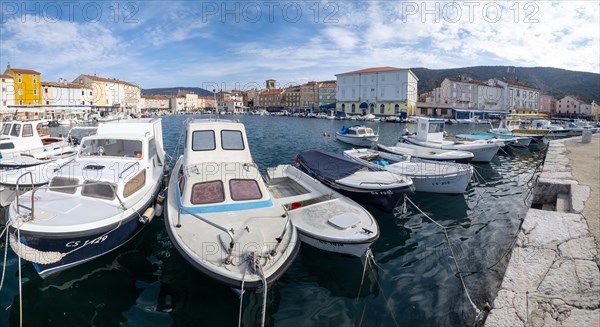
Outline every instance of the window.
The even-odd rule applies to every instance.
[[[244,144],[242,135],[241,131],[221,130],[221,145],[224,150],[244,150]]]
[[[381,104],[380,107],[380,114],[384,114],[385,112],[385,108],[384,104]]]
[[[143,170],[139,173],[133,178],[125,184],[123,194],[125,198],[126,198],[138,191],[145,185],[146,179],[146,172],[147,171]]]
[[[136,140],[108,139],[88,139],[81,146],[81,156],[107,156],[120,157],[141,158],[143,155],[142,141]]]
[[[215,138],[214,131],[210,130],[203,131],[194,131],[192,134],[192,151],[198,151],[215,150]]]
[[[356,109],[355,111],[356,107],[355,104],[352,104],[351,107],[351,112],[354,113],[355,113]]]
[[[229,181],[231,197],[234,201],[253,200],[262,198],[262,194],[256,180],[247,180],[233,179]]]
[[[191,204],[203,204],[216,203],[224,201],[225,197],[224,198],[223,184],[221,180],[207,182],[197,183],[193,185],[191,195]]]
[[[110,200],[115,199],[115,193],[113,188],[113,184],[105,182],[90,181],[86,181],[82,189],[81,194],[84,196],[103,199]]]
[[[10,135],[13,136],[18,137],[20,135],[21,125],[19,124],[13,124],[13,126]]]
[[[33,80],[33,84],[36,84],[37,82],[36,78],[34,76]]]
[[[45,88],[44,91],[47,95],[48,92],[48,88]]]
[[[25,124],[24,126],[23,124],[23,129],[22,136],[25,137],[29,137],[33,136],[33,129],[32,124]]]
[[[9,135],[11,128],[12,125],[10,124],[5,124],[2,129],[2,135]]]
[[[74,194],[76,191],[76,187],[65,187],[68,186],[74,186],[78,185],[79,181],[75,178],[63,177],[53,177],[50,183],[50,187],[52,187],[56,186],[58,188],[53,188],[52,191],[70,194]]]
[[[399,112],[399,106],[397,103],[394,107],[394,114],[397,114],[395,115],[399,114],[400,110]]]
[[[34,95],[37,95],[37,89],[34,89],[33,92]]]
[[[18,94],[21,95],[22,95],[22,90],[20,87],[18,90]]]

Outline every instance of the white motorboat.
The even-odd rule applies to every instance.
[[[336,132],[336,138],[340,141],[357,146],[370,146],[378,141],[379,137],[371,128],[362,125],[346,126],[344,125],[340,131]]]
[[[230,287],[238,289],[250,289],[265,288],[283,275],[294,259],[300,246],[300,239],[285,207],[273,200],[251,155],[244,125],[233,121],[208,119],[187,121],[184,154],[178,160],[172,172],[169,183],[168,202],[165,218],[167,232],[177,251],[195,268],[206,275]]]
[[[0,133],[0,167],[21,167],[37,165],[52,161],[56,157],[70,154],[76,152],[76,147],[62,137],[52,137],[43,132],[41,128],[44,121],[40,120],[34,120],[32,121],[10,121],[2,123],[2,129]]]
[[[467,151],[472,152],[474,156],[472,161],[477,162],[490,162],[496,154],[499,148],[505,144],[501,141],[497,140],[491,141],[478,140],[474,141],[446,140],[444,136],[444,120],[436,119],[431,119],[423,117],[418,117],[417,135],[403,135],[404,142],[437,149]]]
[[[409,155],[414,158],[418,158],[427,160],[455,162],[460,163],[470,163],[474,156],[473,153],[466,151],[437,149],[402,142],[398,142],[395,146],[385,146],[377,143],[377,149],[394,154],[401,155]]]
[[[423,160],[411,161],[410,156],[401,156],[370,149],[351,149],[343,152],[346,156],[355,160],[368,167],[385,170],[402,176],[406,176],[411,178],[416,191],[423,192],[457,194],[464,193],[470,182],[473,172],[473,167],[468,164],[451,163],[445,162]]]
[[[97,135],[83,137],[77,157],[59,168],[52,177],[48,186],[39,187],[23,194],[19,192],[7,210],[6,219],[9,227],[11,247],[17,255],[33,263],[39,275],[43,277],[85,262],[107,253],[119,247],[135,236],[155,215],[155,208],[159,211],[157,197],[161,191],[165,167],[161,123],[160,119],[139,119],[98,125]]]
[[[371,214],[356,202],[324,185],[295,167],[290,165],[280,165],[276,167],[267,169],[268,187],[275,201],[286,207],[292,222],[299,232],[301,241],[312,246],[326,251],[359,257],[363,256],[372,243],[379,238],[379,230],[377,222]]]

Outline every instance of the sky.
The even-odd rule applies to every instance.
[[[391,66],[401,68],[421,67],[439,69],[487,65],[507,65],[521,67],[553,67],[571,70],[600,73],[600,1],[397,1],[391,0],[377,1],[153,1],[24,1],[0,0],[0,73],[8,66],[38,70],[43,81],[73,80],[80,74],[90,74],[132,82],[143,88],[185,86],[224,90],[264,88],[265,79],[275,79],[279,88],[311,81],[335,80],[335,74],[373,67]]]

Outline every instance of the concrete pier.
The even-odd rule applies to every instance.
[[[487,327],[509,326],[600,326],[600,272],[599,268],[600,222],[600,135],[594,135],[590,143],[581,143],[581,137],[551,141],[548,150],[542,171],[535,189],[532,207],[528,212],[518,233],[517,239],[501,286],[485,323]]]

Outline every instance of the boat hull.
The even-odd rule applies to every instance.
[[[491,143],[471,144],[439,144],[428,142],[420,142],[413,139],[409,137],[405,137],[404,140],[412,144],[438,149],[451,150],[467,151],[473,153],[472,162],[484,162],[489,163],[494,157],[498,151],[500,147],[499,145]]]
[[[126,243],[138,234],[147,223],[142,222],[139,215],[134,212],[119,223],[108,225],[92,230],[69,233],[32,233],[26,230],[17,230],[11,225],[10,230],[14,240],[18,239],[20,243],[28,247],[35,249],[34,256],[40,256],[35,260],[30,260],[39,275],[44,278],[66,269],[86,262],[115,250]],[[161,188],[159,184],[152,196],[138,211],[140,214],[153,205],[156,197]],[[40,262],[54,261],[60,257],[52,255],[58,253],[67,254],[56,262],[45,264]],[[18,255],[20,250],[15,242],[11,242],[11,246]],[[7,210],[7,220],[9,211]]]
[[[439,152],[434,149],[428,153],[416,151],[399,152],[394,150],[394,147],[389,147],[377,144],[377,149],[386,152],[398,155],[409,155],[414,158],[418,158],[428,160],[444,162],[469,163],[472,161],[473,155],[469,152],[468,156],[463,152],[455,151],[458,155],[454,156],[450,151],[446,152],[445,150],[437,149]],[[405,143],[408,145],[412,145],[413,144]],[[424,147],[422,148],[428,149],[432,149]]]
[[[378,141],[379,137],[380,136],[374,135],[376,136],[351,136],[337,132],[336,133],[336,139],[342,142],[353,145],[358,146],[365,146],[367,147]]]
[[[300,234],[300,240],[306,244],[321,250],[349,256],[362,257],[372,244],[375,240],[359,243],[352,243],[313,237],[311,235],[303,233],[302,230],[299,230]]]

